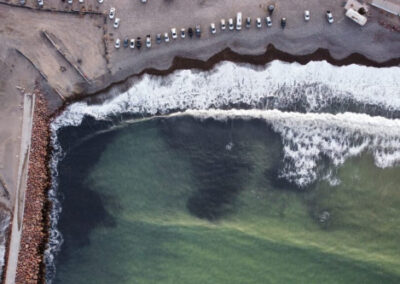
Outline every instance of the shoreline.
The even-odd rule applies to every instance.
[[[70,7],[63,2],[50,0],[45,2],[45,9],[28,9],[1,3],[0,14],[7,15],[0,20],[4,27],[0,34],[3,44],[0,48],[0,82],[0,99],[3,136],[0,134],[0,177],[5,179],[10,190],[10,196],[5,202],[10,208],[14,207],[16,196],[16,170],[21,162],[16,158],[20,141],[21,94],[40,92],[47,106],[46,125],[47,136],[51,121],[69,105],[76,102],[100,103],[127,89],[145,74],[166,76],[178,70],[187,69],[210,70],[223,61],[252,64],[259,67],[275,60],[305,64],[311,61],[326,61],[335,66],[353,64],[378,67],[400,66],[400,32],[388,30],[382,23],[388,16],[371,7],[368,24],[362,28],[345,17],[340,1],[312,0],[301,2],[291,0],[279,2],[273,17],[274,24],[271,28],[247,29],[240,32],[218,32],[217,37],[206,30],[212,22],[233,17],[239,11],[252,18],[267,15],[266,4],[259,0],[246,2],[225,0],[190,2],[149,1],[145,6],[140,1],[122,0],[111,3],[106,1],[100,6],[96,0],[88,0],[85,4],[92,2],[99,13],[86,15],[69,11],[74,7],[83,7],[76,3]],[[179,40],[157,45],[154,41],[151,49],[134,50],[114,48],[116,38],[134,37],[166,32],[171,28],[189,27],[199,23],[204,31],[200,40]],[[46,156],[38,165],[42,167],[41,171],[31,175],[50,177],[48,163],[52,150],[48,139],[37,144],[47,148]],[[113,22],[106,17],[112,4],[123,23],[118,29],[113,29]],[[325,12],[329,9],[335,15],[335,25],[327,24]],[[313,16],[307,25],[301,12],[308,8]],[[288,17],[288,26],[283,30],[277,21],[283,17]],[[42,232],[49,233],[48,224],[43,218]],[[42,215],[48,218],[51,206],[47,204]],[[36,157],[32,157],[27,162],[29,168]],[[37,132],[28,137],[33,141]],[[6,262],[10,245],[6,247]],[[393,23],[400,27],[397,17]],[[27,199],[28,203],[34,205],[34,200]],[[39,140],[47,139],[45,133]],[[42,235],[42,245],[47,245]],[[37,245],[40,253],[44,248]],[[41,193],[47,191],[43,186]],[[49,197],[43,196],[48,203]]]
[[[172,64],[168,69],[162,70],[151,68],[146,69],[139,73],[131,75],[122,81],[113,83],[108,87],[94,94],[87,94],[83,96],[72,97],[65,102],[55,111],[48,116],[43,114],[43,108],[47,101],[40,95],[36,94],[39,112],[35,108],[32,142],[32,150],[31,154],[28,185],[32,187],[32,182],[36,177],[40,177],[42,184],[37,187],[34,194],[32,188],[27,190],[26,198],[30,201],[25,203],[24,228],[21,243],[21,259],[18,263],[16,283],[45,283],[45,265],[43,257],[47,244],[50,229],[49,222],[50,213],[52,209],[47,194],[50,182],[48,163],[52,151],[50,141],[50,122],[66,108],[69,104],[90,98],[96,100],[97,96],[116,88],[121,91],[131,85],[131,81],[145,74],[164,76],[168,75],[177,70],[188,69],[198,69],[204,71],[210,70],[217,64],[223,61],[229,61],[237,63],[246,63],[258,66],[264,65],[275,60],[280,60],[289,63],[296,62],[303,65],[311,61],[320,61],[325,60],[331,64],[337,66],[355,64],[374,67],[387,67],[400,65],[400,58],[395,58],[385,62],[375,62],[360,54],[354,54],[339,60],[332,57],[328,50],[320,49],[311,54],[297,56],[280,51],[269,45],[266,53],[259,55],[244,55],[236,53],[228,48],[216,54],[205,61],[181,57],[175,57]],[[41,150],[46,149],[46,154],[33,152],[38,146]],[[27,242],[33,234],[35,237],[34,244]],[[30,168],[34,163],[38,166],[34,169]],[[40,135],[37,126],[42,133]]]
[[[400,57],[392,58],[386,61],[381,62],[375,61],[360,53],[353,53],[343,58],[338,59],[332,56],[329,49],[319,48],[311,53],[303,55],[297,55],[288,53],[275,48],[274,44],[269,44],[266,49],[265,53],[259,55],[245,54],[241,54],[234,51],[228,47],[221,51],[213,55],[206,60],[195,59],[187,57],[176,56],[169,67],[165,69],[150,68],[146,68],[138,73],[128,74],[120,80],[111,78],[108,79],[109,83],[104,83],[105,87],[97,91],[73,95],[67,98],[59,108],[54,112],[56,115],[65,108],[65,106],[78,101],[88,99],[96,100],[99,95],[103,95],[111,90],[116,89],[121,92],[127,90],[133,82],[131,81],[146,75],[166,76],[178,70],[191,69],[195,69],[203,71],[208,71],[212,69],[221,62],[226,61],[237,63],[250,64],[256,66],[263,66],[273,61],[278,60],[288,63],[297,63],[304,65],[312,61],[326,61],[332,65],[340,67],[342,66],[354,64],[363,66],[380,68],[385,67],[400,66]]]

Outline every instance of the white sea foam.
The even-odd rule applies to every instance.
[[[237,118],[246,119],[262,119],[271,125],[274,131],[280,134],[282,138],[285,163],[281,176],[303,187],[317,180],[317,165],[322,156],[328,157],[335,167],[341,165],[350,157],[356,156],[364,151],[368,151],[372,153],[377,166],[382,168],[394,166],[400,162],[400,120],[380,117],[373,117],[365,114],[345,113],[340,114],[314,113],[302,113],[284,112],[277,110],[238,110],[234,109],[228,110],[208,109],[210,110],[189,110],[170,115],[177,116],[188,115],[202,119],[211,118],[218,120],[224,120]]]
[[[62,126],[79,126],[86,115],[99,120],[124,113],[144,114],[148,115],[163,114],[191,109],[184,114],[189,115],[226,119],[230,117],[242,117],[263,119],[272,125],[273,129],[282,135],[286,163],[281,173],[283,177],[300,185],[308,184],[317,178],[316,167],[322,153],[327,156],[334,165],[340,165],[347,159],[368,149],[374,156],[377,166],[382,167],[393,166],[400,161],[400,128],[399,121],[359,114],[316,114],[287,113],[280,111],[231,110],[229,113],[218,110],[209,110],[243,104],[253,108],[264,109],[266,103],[269,108],[283,109],[301,100],[305,112],[319,112],[336,101],[353,102],[357,104],[378,106],[389,111],[400,110],[400,67],[376,68],[354,65],[336,67],[324,62],[313,62],[303,65],[275,61],[263,68],[254,68],[249,65],[239,65],[229,62],[223,62],[210,71],[202,72],[195,70],[181,70],[164,77],[159,76],[145,75],[127,91],[99,105],[89,105],[85,102],[73,103],[51,123],[53,152],[51,163],[52,185],[49,195],[53,203],[53,211],[51,215],[51,232],[49,246],[45,253],[45,259],[47,267],[47,283],[51,283],[55,273],[54,256],[59,250],[62,243],[62,237],[57,229],[58,218],[61,209],[57,196],[57,166],[63,155],[56,133]],[[334,185],[340,183],[332,173],[321,177]]]
[[[168,113],[174,110],[218,108],[241,103],[256,107],[263,101],[274,100],[273,107],[278,108],[283,105],[289,105],[298,100],[304,99],[306,111],[316,111],[330,104],[333,99],[350,100],[357,103],[381,106],[389,110],[400,110],[400,67],[377,68],[354,65],[339,67],[334,66],[324,61],[318,62],[311,62],[306,65],[302,65],[295,63],[290,64],[279,61],[274,61],[264,68],[255,69],[248,65],[239,65],[229,62],[223,62],[210,71],[204,72],[189,70],[179,70],[165,77],[150,75],[145,75],[127,91],[100,105],[89,105],[83,102],[72,104],[52,124],[56,128],[68,125],[79,125],[85,115],[98,119],[105,119],[109,116],[124,113],[145,113],[151,115],[159,113]]]
[[[64,155],[61,146],[58,141],[59,140],[53,124],[51,135],[51,145],[53,149],[51,157],[49,164],[51,177],[51,184],[50,188],[48,192],[48,196],[52,204],[52,209],[50,215],[50,228],[49,241],[46,249],[44,253],[44,258],[46,266],[46,283],[51,284],[53,279],[55,275],[56,269],[54,260],[55,256],[61,248],[63,241],[62,236],[57,227],[59,217],[62,210],[58,196],[58,164],[62,159]]]

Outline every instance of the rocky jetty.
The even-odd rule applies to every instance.
[[[49,115],[46,101],[42,95],[37,91],[35,91],[36,96],[35,111],[34,115],[28,178],[23,223],[23,228],[19,254],[16,281],[16,283],[44,283],[44,271],[43,254],[47,239],[48,210],[49,206],[46,196],[46,193],[50,183],[48,167],[48,149],[50,133],[49,130]]]

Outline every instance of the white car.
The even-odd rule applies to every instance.
[[[259,18],[256,18],[256,27],[260,29],[262,27],[261,18],[257,17]]]
[[[98,0],[98,3],[101,4],[105,1],[103,0]]]
[[[130,48],[133,49],[135,48],[135,39],[130,39]]]
[[[73,0],[68,0],[67,3],[69,4],[73,4]]]
[[[213,23],[210,24],[210,29],[212,34],[215,34],[216,32],[215,24]]]
[[[333,15],[332,15],[331,11],[328,10],[326,13],[327,19],[329,24],[332,24],[334,21]]]
[[[169,42],[170,41],[168,33],[165,33],[164,36],[164,40],[165,42]]]
[[[114,7],[111,7],[109,13],[109,17],[110,19],[114,19],[116,10]]]
[[[270,17],[268,15],[265,19],[267,27],[271,27],[272,25],[272,21]]]
[[[120,40],[118,37],[115,42],[115,48],[118,49],[120,48]]]
[[[236,30],[240,31],[242,27],[242,13],[240,12],[237,13],[236,22]]]
[[[184,39],[185,37],[185,28],[182,28],[181,31],[181,38]]]
[[[228,22],[229,30],[234,30],[234,28],[233,19],[231,18],[229,18]]]
[[[79,0],[79,3],[82,3],[80,4],[84,3],[84,0]]]
[[[151,37],[152,36],[148,35],[146,37],[146,47],[149,48],[151,47]]]
[[[38,3],[39,7],[43,7],[44,3],[44,1],[42,0],[38,0]]]
[[[221,30],[225,30],[226,28],[225,19],[221,19],[221,23],[220,21],[221,25]]]
[[[141,0],[142,3],[147,3],[147,0]]]
[[[177,39],[177,33],[175,28],[172,28],[171,30],[171,34],[173,39]]]
[[[304,13],[304,17],[305,21],[309,21],[310,19],[310,11],[309,10],[305,10]]]
[[[114,28],[118,28],[120,24],[120,18],[115,18],[114,24]]]

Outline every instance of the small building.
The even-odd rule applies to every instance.
[[[344,7],[346,11],[350,9],[352,9],[362,15],[366,15],[368,12],[368,5],[360,3],[359,1],[355,0],[348,0],[345,5],[345,7]]]
[[[344,7],[346,11],[345,15],[352,20],[362,26],[366,25],[367,20],[368,6],[365,4],[363,4],[356,0],[348,0],[345,5],[345,7]]]
[[[371,3],[371,5],[377,8],[385,11],[394,15],[399,16],[400,16],[400,4],[385,0],[372,0]]]

